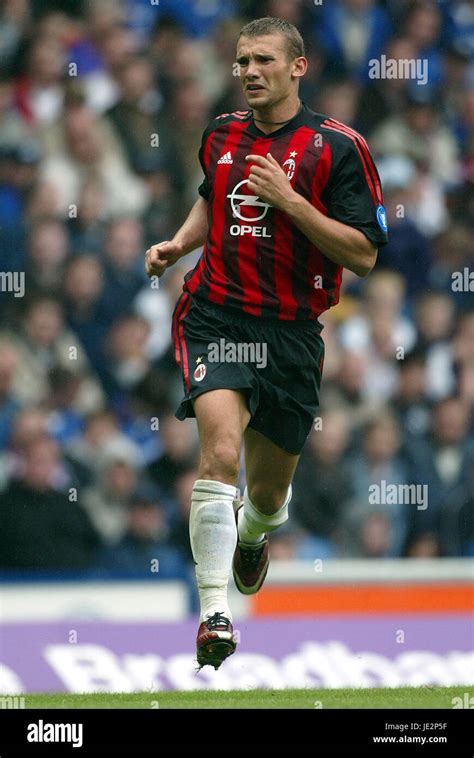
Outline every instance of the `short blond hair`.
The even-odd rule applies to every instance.
[[[240,31],[239,38],[243,36],[253,37],[262,36],[278,33],[282,34],[286,38],[287,44],[287,49],[290,60],[299,57],[305,57],[305,45],[302,36],[296,27],[287,21],[276,17],[264,17],[252,21],[245,25]]]

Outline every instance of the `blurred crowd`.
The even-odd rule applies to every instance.
[[[474,5],[467,0],[384,0],[258,0],[1,0],[0,9],[0,568],[1,572],[83,572],[114,576],[187,577],[191,564],[187,522],[200,451],[194,422],[173,417],[183,390],[171,347],[170,318],[186,273],[200,256],[198,250],[168,272],[158,286],[144,277],[143,258],[147,246],[172,237],[196,199],[202,175],[197,156],[203,130],[213,115],[247,108],[233,67],[237,34],[245,21],[264,15],[282,16],[302,29],[311,65],[300,94],[310,107],[353,126],[367,137],[382,177],[391,237],[371,275],[364,281],[345,271],[341,305],[323,316],[326,356],[321,409],[296,474],[290,523],[272,537],[273,558],[474,556],[473,510],[474,484]],[[370,61],[381,57],[428,61],[427,83],[408,78],[370,78]],[[413,485],[409,496],[385,497],[385,485]],[[427,485],[428,502],[416,495]]]

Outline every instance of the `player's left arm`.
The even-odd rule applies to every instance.
[[[248,186],[256,195],[276,208],[286,213],[294,224],[322,253],[335,263],[349,269],[359,276],[366,276],[375,265],[378,249],[377,245],[366,237],[360,230],[324,215],[301,195],[293,189],[286,174],[269,152],[266,157],[255,155],[247,155],[247,160],[252,162]]]

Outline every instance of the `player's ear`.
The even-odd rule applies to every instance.
[[[296,78],[302,77],[306,74],[308,67],[308,62],[306,58],[301,56],[294,59],[292,65],[292,76]]]

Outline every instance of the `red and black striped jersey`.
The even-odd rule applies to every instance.
[[[304,105],[298,114],[283,127],[267,135],[256,126],[251,111],[224,114],[212,120],[204,132],[199,157],[205,175],[198,192],[208,203],[208,234],[201,257],[193,271],[186,274],[184,287],[193,297],[248,314],[285,320],[312,320],[338,302],[343,268],[332,262],[293,224],[287,215],[259,199],[248,188],[249,162],[244,159],[250,154],[266,155],[270,151],[286,172],[293,188],[324,214],[361,231],[378,246],[387,243],[387,227],[379,176],[365,139],[352,129],[335,120],[314,112]]]

